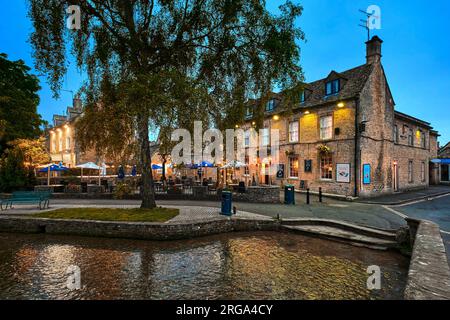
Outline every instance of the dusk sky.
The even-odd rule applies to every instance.
[[[359,21],[363,17],[358,10],[364,9],[373,4],[378,5],[382,11],[382,29],[374,31],[383,41],[383,63],[396,104],[397,110],[430,122],[434,128],[441,133],[440,142],[445,145],[450,139],[449,113],[450,101],[450,36],[448,32],[450,17],[450,0],[432,1],[415,0],[411,1],[389,0],[364,1],[360,0],[300,0],[304,8],[304,12],[298,23],[306,34],[307,43],[298,43],[302,49],[301,64],[308,82],[326,77],[331,70],[343,71],[365,63],[365,42],[367,38],[366,31],[358,27]],[[6,53],[11,60],[23,59],[29,66],[33,66],[31,55],[31,48],[27,40],[32,28],[28,18],[25,0],[0,0],[2,10],[0,14],[0,52]],[[62,91],[60,100],[54,100],[45,79],[41,77],[41,100],[39,111],[47,121],[51,121],[53,113],[62,113],[71,102],[71,93]],[[83,76],[73,66],[65,80],[64,89],[77,91]],[[270,10],[275,12],[281,1],[270,0],[268,4]]]

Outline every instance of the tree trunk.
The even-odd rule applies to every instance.
[[[142,199],[141,208],[146,209],[151,209],[156,207],[155,194],[154,190],[153,175],[151,167],[151,154],[149,138],[149,120],[147,114],[140,114],[137,118],[138,133],[139,147],[139,159],[141,167],[142,176],[142,180],[141,195]]]

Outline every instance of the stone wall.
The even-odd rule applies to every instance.
[[[67,235],[130,239],[153,240],[159,241],[166,240],[178,240],[236,231],[236,232],[247,231],[274,231],[278,230],[280,225],[278,221],[272,220],[261,221],[246,219],[233,219],[193,223],[176,223],[172,224],[156,223],[139,223],[91,221],[75,220],[59,220],[32,218],[22,218],[0,217],[0,232],[19,233],[43,233],[59,235]]]
[[[240,202],[263,203],[280,203],[280,189],[277,185],[272,187],[247,187],[245,193],[233,193],[233,201]]]
[[[434,223],[427,221],[420,221],[413,219],[407,219],[413,241],[413,251],[409,271],[407,285],[405,291],[405,299],[412,300],[446,300],[450,299],[450,270],[446,255],[445,247],[442,240],[439,226]]]

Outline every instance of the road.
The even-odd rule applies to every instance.
[[[391,206],[387,208],[392,209],[401,214],[414,218],[428,220],[436,223],[440,226],[443,240],[446,247],[447,258],[450,263],[450,195],[446,195],[444,196],[440,196],[428,201],[426,200],[399,206]]]

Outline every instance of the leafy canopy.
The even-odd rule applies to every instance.
[[[31,69],[21,60],[17,61],[12,61],[8,60],[7,55],[2,53],[0,56],[0,156],[5,149],[10,141],[20,138],[28,138],[33,139],[38,138],[41,133],[40,126],[44,123],[37,111],[37,107],[39,103],[38,91],[40,90],[39,81],[37,77],[29,73]]]

